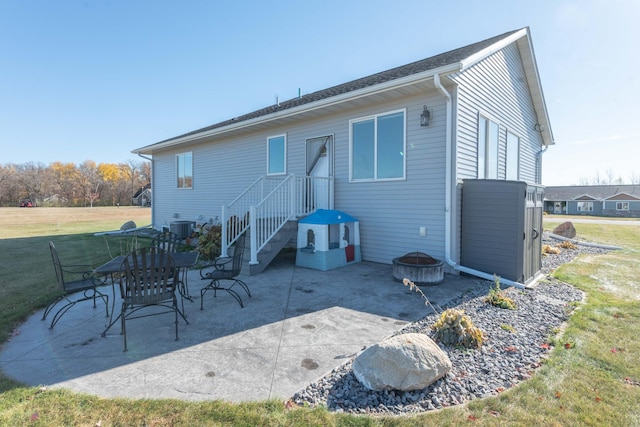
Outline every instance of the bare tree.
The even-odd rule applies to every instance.
[[[46,167],[44,164],[40,163],[29,162],[18,168],[18,179],[24,189],[23,197],[30,198],[35,203],[42,199],[42,188],[45,181],[45,176],[44,172]]]
[[[93,203],[99,198],[99,188],[101,183],[101,179],[96,162],[89,160],[87,160],[78,166],[78,175],[79,183],[83,193],[83,198],[86,207],[86,201],[90,201],[90,206],[93,207]]]

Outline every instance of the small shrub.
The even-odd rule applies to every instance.
[[[201,233],[198,238],[197,250],[200,254],[200,258],[203,260],[213,260],[221,254],[221,225],[212,225],[208,227],[203,227]]]
[[[542,253],[546,255],[547,254],[558,254],[561,252],[559,248],[548,245],[543,245],[542,248]]]
[[[577,245],[570,241],[564,241],[558,245],[559,248],[575,250],[578,248]]]
[[[482,346],[484,335],[482,331],[474,325],[469,316],[465,315],[463,310],[452,309],[448,309],[441,314],[437,322],[430,327],[436,332],[436,339],[446,345],[462,346],[468,348],[478,348]]]
[[[490,289],[488,295],[485,299],[485,302],[487,302],[494,306],[506,309],[510,309],[513,310],[517,308],[516,304],[511,298],[506,296],[500,287],[500,279],[498,276],[494,276],[494,280],[495,286]]]

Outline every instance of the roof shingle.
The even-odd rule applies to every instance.
[[[497,42],[520,30],[515,30],[494,37],[402,66],[351,81],[275,104],[246,114],[158,142],[159,144],[234,124],[314,102],[390,81],[460,62],[464,59],[479,52]]]

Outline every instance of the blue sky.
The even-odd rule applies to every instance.
[[[21,0],[0,0],[0,164],[56,161],[80,163],[87,159],[114,164],[139,159],[129,151],[275,103],[276,95],[282,100],[315,91],[469,44],[529,25],[556,144],[543,155],[543,184],[548,185],[572,185],[610,172],[628,182],[631,176],[640,177],[640,131],[637,127],[640,95],[638,43],[640,39],[640,2],[636,0],[516,0],[437,2],[424,0],[368,1],[331,0],[283,1],[247,1]]]

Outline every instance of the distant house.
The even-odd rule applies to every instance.
[[[133,195],[131,203],[133,206],[137,206],[150,207],[152,200],[152,194],[151,185],[149,183],[142,187]]]
[[[545,186],[545,199],[544,206],[545,212],[552,214],[583,215],[588,215],[618,217],[640,217],[640,185],[594,185],[590,186]]]
[[[362,260],[391,264],[393,258],[418,250],[445,261],[448,270],[457,270],[460,262],[461,208],[463,179],[515,180],[540,185],[542,152],[554,143],[528,27],[523,28],[422,60],[308,94],[134,150],[139,155],[152,156],[153,209],[152,220],[154,228],[170,227],[172,222],[189,221],[223,223],[223,254],[238,232],[250,229],[250,265],[268,265],[267,253],[280,250],[271,238],[317,208],[340,210],[359,219]],[[291,234],[277,240],[288,241]]]
[[[64,197],[57,194],[55,194],[50,196],[43,199],[43,202],[47,205],[59,205],[68,203],[68,199]]]

